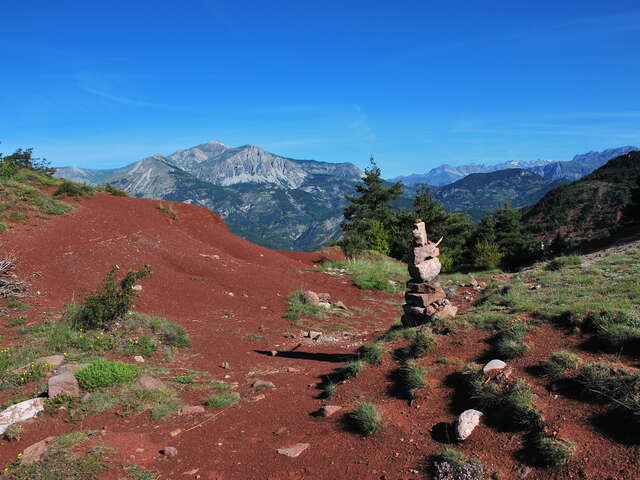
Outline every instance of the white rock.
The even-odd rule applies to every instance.
[[[9,426],[15,423],[22,422],[34,417],[44,409],[44,398],[38,397],[18,403],[9,407],[0,413],[0,434],[3,434]]]
[[[461,413],[457,420],[455,428],[456,430],[456,435],[459,440],[464,440],[468,438],[479,424],[483,413],[477,410],[472,409],[468,409]]]
[[[505,368],[507,366],[506,363],[498,359],[494,359],[489,362],[483,367],[483,373],[488,374],[492,371],[497,370],[501,370]]]
[[[137,355],[138,356],[134,356],[134,361],[138,362],[139,363],[144,363],[145,361],[144,357]]]
[[[132,290],[137,291],[142,291],[143,289],[142,285],[136,284],[136,285],[131,286]]]
[[[328,302],[321,302],[317,305],[326,309],[330,309],[331,308],[331,304]]]

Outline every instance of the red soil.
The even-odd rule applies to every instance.
[[[383,479],[430,478],[421,468],[445,446],[431,437],[433,427],[456,419],[453,390],[446,377],[487,353],[486,332],[475,331],[440,337],[438,347],[418,362],[428,367],[430,388],[411,404],[389,394],[389,373],[399,365],[387,354],[381,366],[369,366],[358,378],[344,383],[328,403],[349,408],[360,398],[377,403],[385,418],[385,429],[368,439],[344,431],[340,413],[324,420],[310,415],[322,405],[316,385],[320,377],[342,364],[338,355],[352,354],[358,346],[374,339],[399,318],[402,296],[358,290],[348,279],[310,272],[321,254],[272,251],[232,235],[218,216],[201,208],[175,203],[176,220],[157,210],[157,202],[100,195],[84,201],[74,211],[33,226],[19,226],[2,235],[2,250],[16,252],[19,275],[32,281],[32,309],[27,313],[30,324],[42,321],[42,312],[60,312],[64,304],[80,299],[83,293],[99,286],[107,270],[115,263],[126,269],[151,264],[153,276],[141,282],[144,287],[136,306],[137,311],[159,314],[187,328],[194,346],[179,353],[171,364],[157,354],[147,361],[171,369],[167,379],[190,369],[207,371],[217,378],[238,383],[243,400],[235,407],[215,412],[215,416],[173,416],[153,423],[145,413],[123,419],[111,413],[85,419],[80,425],[42,415],[26,427],[23,440],[6,444],[0,450],[0,462],[6,466],[24,448],[46,436],[70,431],[106,428],[101,440],[116,449],[115,460],[122,464],[137,464],[158,473],[160,479]],[[578,443],[578,452],[566,467],[529,470],[514,457],[522,445],[523,436],[482,426],[459,449],[479,457],[495,479],[509,479],[587,479],[631,480],[638,477],[638,448],[612,443],[592,426],[588,418],[601,408],[548,393],[542,380],[528,373],[533,361],[545,359],[549,352],[578,343],[576,336],[568,337],[549,326],[542,326],[527,341],[535,347],[527,358],[512,362],[517,375],[527,380],[539,396],[539,405],[549,423],[560,425],[561,435]],[[327,324],[343,322],[353,327],[351,337],[325,331],[324,338],[334,337],[335,341],[317,342],[288,336],[302,331],[283,318],[288,293],[301,288],[330,293],[333,299],[342,301],[356,314],[349,319],[327,320]],[[278,388],[261,392],[266,398],[257,401],[249,383],[255,379],[271,380]],[[297,459],[278,454],[276,450],[300,442],[311,444]],[[183,390],[180,395],[186,403],[200,404],[209,392]],[[167,459],[158,453],[164,446],[176,446],[179,455]],[[460,364],[436,365],[436,358],[460,359]],[[15,335],[2,325],[6,343],[15,342]],[[273,358],[258,351],[277,350],[284,353]],[[264,335],[267,340],[252,340],[251,335]],[[230,370],[220,368],[221,362],[230,362]],[[104,478],[119,478],[115,471]]]

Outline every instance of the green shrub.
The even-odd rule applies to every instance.
[[[484,469],[478,461],[470,460],[454,448],[448,447],[434,460],[435,478],[438,480],[486,480]]]
[[[138,336],[129,338],[126,343],[126,353],[131,356],[138,355],[147,357],[151,356],[156,351],[157,347],[152,337],[148,335],[143,335],[138,337]]]
[[[359,358],[364,361],[371,364],[380,364],[382,358],[387,351],[380,343],[371,343],[373,344],[364,345],[359,348],[358,351]]]
[[[475,268],[492,269],[500,266],[505,256],[498,245],[494,242],[488,241],[480,241],[475,244],[473,251],[473,261]]]
[[[170,347],[185,348],[191,346],[191,342],[188,334],[185,328],[169,321],[162,317],[133,312],[127,318],[128,329],[135,330],[139,325],[150,329],[153,333],[158,334],[160,341],[165,345]]]
[[[317,318],[321,319],[326,317],[327,309],[321,306],[308,303],[304,300],[304,290],[298,290],[289,294],[287,302],[287,312],[284,317],[290,320],[296,321],[303,317]]]
[[[58,414],[60,409],[64,407],[68,410],[75,406],[78,400],[75,396],[65,393],[61,393],[53,397],[45,399],[44,404],[44,411],[50,415],[54,415]]]
[[[169,216],[174,219],[178,218],[177,217],[177,214],[175,210],[171,204],[167,203],[159,203],[156,207],[159,211]]]
[[[522,340],[528,331],[529,327],[526,323],[517,321],[504,328],[498,335],[495,345],[495,352],[500,358],[509,359],[517,358],[523,356],[528,349],[528,346],[523,343]]]
[[[95,192],[95,188],[90,185],[75,182],[64,179],[58,186],[54,194],[55,196],[72,197],[79,197],[77,196],[88,197],[93,196]]]
[[[366,436],[374,434],[383,427],[383,423],[382,416],[375,404],[367,402],[359,402],[356,406],[348,415],[348,420],[353,428],[361,434]]]
[[[195,382],[195,378],[194,376],[186,375],[181,375],[183,376],[174,377],[173,382],[181,384],[191,384]]]
[[[134,365],[118,361],[111,361],[104,359],[98,359],[76,373],[76,376],[81,387],[86,390],[91,391],[105,387],[121,385],[133,381],[138,375],[138,368]]]
[[[530,446],[535,459],[538,464],[545,466],[556,466],[561,465],[567,462],[575,452],[575,444],[572,442],[544,436],[542,435],[535,435],[531,442]]]
[[[338,385],[335,383],[329,382],[322,385],[322,392],[321,397],[326,399],[331,398],[334,396],[337,391],[337,389]]]
[[[413,359],[421,357],[428,351],[432,350],[436,345],[435,335],[433,333],[422,330],[416,330],[415,335],[411,343],[404,348],[402,352],[404,358],[409,359]]]
[[[226,408],[233,406],[238,402],[239,398],[238,394],[234,392],[222,392],[209,397],[205,402],[206,407],[215,409]]]
[[[423,378],[428,369],[424,367],[417,366],[413,361],[408,361],[399,369],[398,376],[399,390],[408,398],[414,398],[416,390],[424,388],[428,386],[427,381]]]
[[[575,255],[571,256],[563,256],[555,258],[548,263],[546,267],[548,271],[555,271],[560,270],[566,267],[574,266],[578,266],[582,264],[582,260],[580,256]]]
[[[104,191],[109,194],[113,196],[120,196],[124,197],[128,196],[127,193],[122,190],[116,188],[109,184],[108,184],[104,186]]]
[[[580,362],[580,358],[577,354],[567,351],[557,351],[552,353],[547,361],[543,366],[543,375],[551,381],[556,381],[562,379],[568,370],[573,370],[577,368]]]
[[[121,415],[125,416],[149,410],[151,419],[158,420],[166,416],[180,408],[183,404],[176,397],[175,392],[168,388],[148,389],[142,388],[136,385],[133,385],[121,391],[118,395],[118,402],[122,408]]]
[[[364,370],[365,366],[364,361],[360,360],[354,360],[348,362],[344,365],[340,367],[335,370],[335,376],[340,380],[344,380],[355,377]]]
[[[132,305],[137,293],[132,288],[135,283],[151,275],[151,269],[148,265],[137,271],[129,271],[118,283],[117,278],[118,266],[112,268],[107,274],[102,288],[86,297],[83,304],[73,314],[70,318],[71,324],[76,328],[94,329],[99,328],[108,328],[115,322],[123,318]]]

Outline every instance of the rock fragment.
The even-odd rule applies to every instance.
[[[73,373],[67,370],[66,370],[54,376],[53,376],[48,379],[48,395],[50,399],[61,394],[65,394],[77,397],[80,395],[80,388],[77,380]]]
[[[295,458],[297,457],[311,445],[308,443],[298,443],[291,446],[278,449],[277,452],[288,457]]]
[[[468,409],[461,413],[456,422],[455,426],[456,436],[458,440],[466,440],[480,423],[480,420],[483,414],[483,413],[477,410],[472,409]]]

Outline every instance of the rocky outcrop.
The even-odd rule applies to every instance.
[[[401,321],[405,327],[410,327],[424,324],[434,320],[455,316],[458,309],[450,303],[443,288],[437,280],[441,268],[441,264],[438,258],[440,254],[438,246],[441,241],[434,243],[428,240],[425,223],[418,219],[414,225],[413,236],[414,253],[413,258],[408,267],[411,279],[407,284],[405,296],[404,314]]]
[[[25,421],[36,416],[40,411],[44,410],[44,398],[38,397],[15,404],[9,407],[0,413],[0,434],[3,434],[8,427],[13,424]]]

